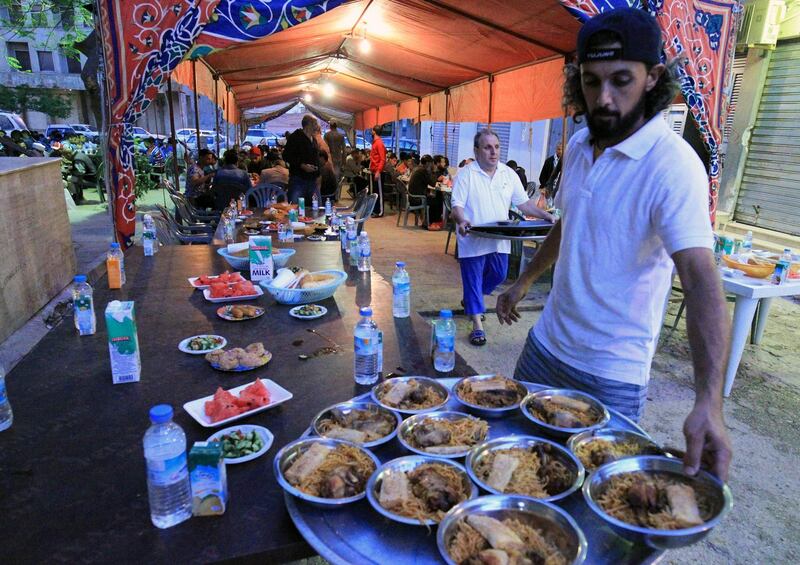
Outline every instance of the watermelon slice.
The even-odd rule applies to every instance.
[[[216,422],[238,415],[244,411],[243,407],[239,404],[239,399],[235,396],[219,387],[218,388],[212,400],[205,403],[205,412],[212,422]]]
[[[246,406],[248,411],[249,410],[270,404],[270,395],[268,390],[259,378],[255,382],[248,386],[239,394],[239,398],[237,403],[241,406]]]

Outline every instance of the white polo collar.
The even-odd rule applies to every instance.
[[[614,146],[607,148],[606,151],[614,151],[622,154],[633,160],[639,160],[643,158],[663,136],[667,134],[671,131],[660,112],[655,115],[638,130],[633,134],[618,144]],[[579,142],[584,153],[591,162],[593,159],[593,147],[591,138],[591,134],[587,131],[584,139]]]

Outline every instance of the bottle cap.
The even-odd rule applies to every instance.
[[[366,230],[362,230],[361,235],[365,237],[368,237],[368,234]]]
[[[440,317],[443,318],[452,318],[453,316],[452,311],[448,309],[443,309],[445,310],[440,310]]]
[[[110,248],[113,249],[117,249],[120,247],[119,243],[113,242],[111,243],[110,244]]]
[[[405,267],[405,262],[401,261],[397,261],[399,262],[396,262],[396,267],[403,268]]]
[[[363,316],[369,316],[371,317],[373,313],[371,308],[369,307],[363,307],[361,308],[360,309],[360,315]]]
[[[166,404],[161,404],[155,406],[150,409],[149,414],[151,422],[158,424],[167,422],[171,420],[173,416],[173,409],[170,405]]]
[[[83,283],[81,282],[86,282],[87,278],[86,275],[76,275],[74,278],[74,282]]]

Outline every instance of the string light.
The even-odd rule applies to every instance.
[[[334,85],[330,82],[325,82],[322,86],[322,92],[324,96],[328,98],[333,97],[335,93],[335,89]]]
[[[312,102],[312,96],[310,92],[307,92],[303,97],[304,101],[309,103]]]
[[[365,38],[359,42],[359,49],[361,53],[365,55],[369,53],[371,50],[371,45],[369,41]]]

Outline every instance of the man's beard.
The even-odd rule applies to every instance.
[[[594,139],[604,140],[621,138],[632,129],[635,124],[644,116],[646,108],[646,93],[643,93],[636,105],[629,113],[621,116],[618,112],[609,112],[603,109],[598,109],[588,115],[588,120],[587,124]],[[601,118],[611,117],[615,119],[608,121],[601,121],[596,118]]]

